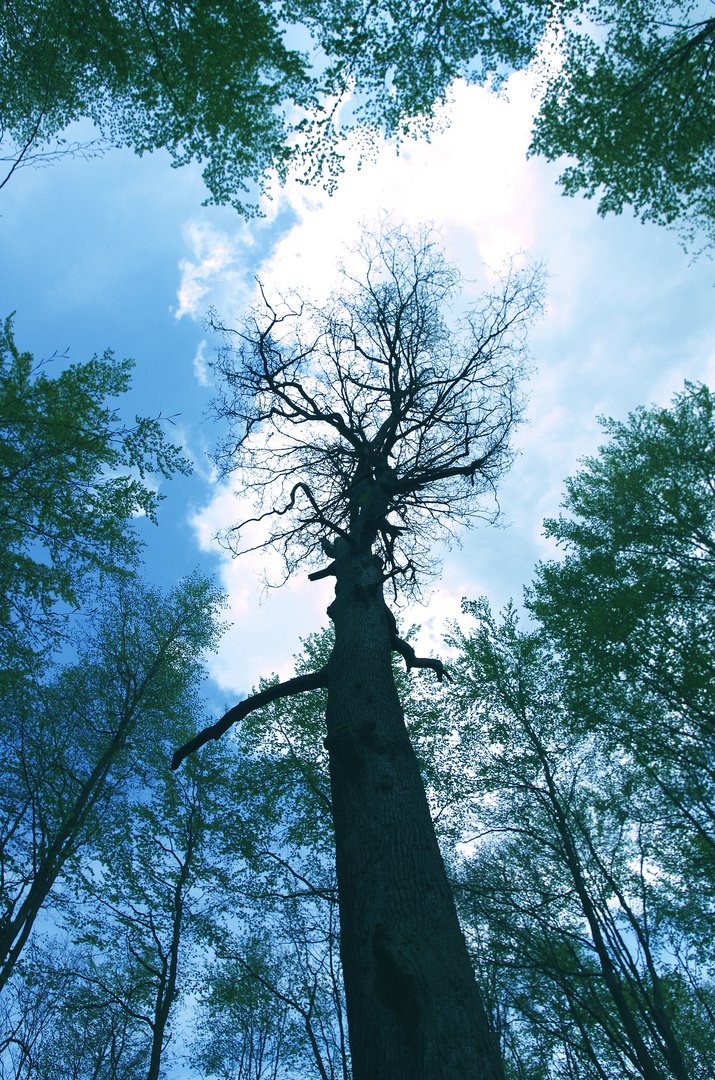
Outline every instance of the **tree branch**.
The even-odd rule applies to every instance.
[[[417,656],[411,645],[398,636],[396,620],[391,610],[386,606],[390,627],[390,642],[392,650],[401,654],[405,660],[408,673],[413,668],[429,668],[435,671],[439,682],[445,679],[452,681],[450,676],[443,663],[438,658],[422,658]]]
[[[297,677],[272,686],[241,701],[214,724],[202,730],[196,736],[175,752],[171,764],[171,768],[174,772],[187,757],[211,740],[217,740],[233,725],[252,712],[278,699],[308,691],[327,687],[327,665],[318,671]]]
[[[326,567],[318,571],[312,572],[308,574],[308,580],[313,581],[319,580],[331,576],[335,576],[337,573],[337,566],[336,562],[333,562]]]
[[[329,521],[323,514],[308,484],[304,481],[300,481],[292,487],[289,502],[281,509],[272,509],[258,516],[246,519],[232,529],[231,532],[240,532],[247,524],[258,523],[270,517],[282,517],[295,508],[296,497],[297,491],[302,490],[315,512],[318,523],[325,528],[336,534],[348,540],[348,534],[338,526]],[[262,543],[249,550],[254,550],[267,545]]]

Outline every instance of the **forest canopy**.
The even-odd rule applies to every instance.
[[[405,137],[423,135],[443,122],[439,110],[457,79],[498,88],[510,73],[547,60],[542,100],[535,121],[531,150],[552,160],[569,159],[560,179],[564,192],[598,198],[599,214],[618,213],[630,205],[641,218],[677,228],[688,244],[713,242],[715,131],[712,114],[715,22],[704,5],[683,0],[555,3],[551,0],[438,3],[301,0],[297,3],[220,0],[12,0],[0,7],[0,53],[4,74],[0,91],[0,143],[8,171],[0,186],[24,163],[48,164],[66,151],[90,155],[111,146],[130,146],[139,154],[165,147],[175,166],[200,162],[211,203],[231,203],[241,214],[256,214],[260,195],[276,176],[282,183],[290,174],[333,190],[342,170],[346,139],[352,132],[365,150],[377,134],[400,143]],[[66,128],[81,117],[95,121],[97,137],[84,144],[67,142]]]
[[[560,36],[560,56],[535,121],[532,150],[551,160],[569,160],[559,180],[565,194],[598,198],[598,214],[617,213],[630,206],[641,219],[675,228],[690,247],[710,245],[715,241],[715,121],[711,104],[715,95],[715,21],[707,4],[668,0],[611,2],[605,1],[573,7]]]
[[[274,171],[282,181],[291,169],[305,182],[325,182],[330,189],[341,170],[341,146],[348,131],[379,132],[400,138],[431,125],[435,105],[445,99],[450,84],[459,76],[482,82],[495,72],[525,65],[533,56],[552,8],[550,0],[532,0],[528,6],[462,0],[458,3],[337,3],[333,0],[300,0],[296,3],[223,0],[62,0],[13,0],[0,9],[0,54],[6,75],[0,88],[0,131],[14,143],[16,165],[56,138],[70,122],[84,116],[93,120],[109,145],[129,145],[139,153],[165,146],[176,165],[200,161],[211,202],[232,204],[241,212],[256,212],[255,198]]]

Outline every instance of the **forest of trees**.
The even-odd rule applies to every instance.
[[[144,580],[131,518],[137,507],[154,516],[157,496],[143,478],[189,467],[155,421],[140,417],[128,428],[107,400],[127,390],[130,368],[109,356],[55,372],[16,349],[9,321],[2,339],[0,442],[3,583],[0,844],[1,923],[0,1074],[4,1079],[149,1080],[177,1073],[203,1080],[347,1080],[352,1076],[336,870],[334,749],[324,734],[331,682],[310,680],[328,668],[337,640],[329,628],[306,640],[289,683],[268,679],[229,716],[231,736],[206,740],[172,773],[170,756],[209,721],[201,693],[205,656],[221,635],[222,595],[198,573],[164,593]],[[715,953],[711,929],[715,896],[715,774],[713,770],[715,535],[715,398],[706,386],[687,384],[668,408],[641,408],[624,421],[604,420],[605,444],[567,483],[563,515],[545,524],[564,556],[537,566],[520,622],[515,606],[495,615],[484,600],[468,599],[447,640],[446,663],[416,657],[407,634],[391,638],[394,679],[489,1025],[508,1080],[699,1080],[715,1076]],[[455,282],[425,245],[411,249],[427,292],[405,293],[404,262],[391,264],[393,292],[380,290],[373,248],[372,279],[350,333],[390,324],[369,319],[370,303],[433,342],[444,340],[428,302]],[[317,555],[326,519],[350,536],[375,500],[375,469],[351,510],[292,491]],[[481,308],[480,388],[486,386],[484,331],[504,374],[504,310],[533,297],[522,281]],[[296,356],[272,337],[270,378],[294,390]],[[416,484],[394,484],[404,526],[423,507],[409,495],[427,476],[402,456]],[[480,445],[480,470],[486,464],[482,397],[476,413],[460,418],[459,435]],[[401,558],[382,503],[374,520],[388,571]],[[345,310],[333,306],[330,325],[336,363],[344,365]],[[358,465],[378,437],[354,404]],[[259,359],[268,339],[258,322],[241,346]],[[507,446],[492,409],[485,439],[501,451]],[[475,472],[438,459],[430,467],[470,481]],[[387,385],[387,413],[404,404],[397,382]],[[334,422],[337,411],[313,392],[310,405]],[[236,385],[221,406],[236,420]],[[302,462],[327,460],[303,441]],[[415,396],[392,433],[417,415]],[[228,352],[219,363],[229,380],[236,359]],[[356,372],[336,366],[342,391]],[[444,431],[428,452],[444,453]],[[279,540],[292,539],[278,514]],[[252,396],[257,416],[268,399]]]
[[[363,277],[344,277],[321,309],[258,292],[258,305],[216,359],[216,414],[226,433],[214,464],[256,500],[256,516],[227,530],[225,545],[240,554],[244,525],[261,525],[290,572],[336,579],[329,626],[305,640],[291,680],[269,678],[217,720],[203,701],[206,655],[220,641],[225,596],[199,571],[163,591],[145,579],[135,518],[157,521],[159,483],[191,468],[156,417],[124,422],[112,401],[129,390],[132,364],[106,353],[83,364],[37,362],[16,347],[10,318],[0,334],[0,1069],[1,1080],[155,1080],[176,1075],[204,1080],[687,1080],[715,1077],[715,819],[713,755],[713,597],[715,593],[715,400],[707,386],[688,384],[668,408],[643,408],[623,420],[604,420],[606,443],[567,483],[563,515],[545,523],[562,556],[538,566],[519,609],[493,613],[484,599],[468,597],[445,642],[445,658],[419,657],[387,602],[420,594],[444,540],[492,515],[490,499],[514,457],[513,434],[522,417],[527,328],[542,306],[538,272],[511,272],[460,319],[452,316],[460,281],[427,231],[415,237],[384,223],[362,243]],[[540,61],[545,77],[530,152],[567,161],[562,188],[599,198],[599,213],[633,211],[703,245],[713,241],[713,20],[700,5],[673,0],[493,3],[176,0],[14,0],[0,7],[0,146],[7,184],[20,167],[119,146],[168,151],[175,166],[201,161],[209,200],[254,215],[270,185],[289,176],[335,188],[349,134],[401,139],[428,132],[457,78],[498,88],[511,72]],[[89,144],[65,142],[67,126],[81,119],[96,125]],[[561,50],[556,68],[542,67],[550,44]]]

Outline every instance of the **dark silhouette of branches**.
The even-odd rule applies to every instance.
[[[457,271],[447,263],[430,233],[412,237],[386,222],[375,237],[366,233],[359,248],[366,270],[360,280],[343,271],[345,289],[319,309],[299,300],[271,301],[261,285],[262,302],[241,330],[223,329],[227,340],[215,364],[222,386],[215,412],[231,423],[231,433],[220,448],[219,459],[224,475],[239,473],[242,490],[256,496],[256,514],[227,532],[223,540],[232,551],[241,552],[243,530],[250,524],[268,525],[270,535],[256,546],[273,545],[284,557],[287,574],[325,554],[334,559],[339,544],[380,554],[386,579],[410,591],[435,567],[434,542],[454,539],[456,527],[498,515],[485,500],[514,456],[509,441],[524,404],[518,385],[525,369],[524,332],[541,305],[539,269],[520,272],[510,269],[496,289],[459,319],[446,318],[461,285]],[[314,579],[332,574],[329,566],[310,575]]]

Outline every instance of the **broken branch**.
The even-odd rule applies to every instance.
[[[311,690],[327,687],[327,665],[318,671],[300,676],[272,686],[241,701],[224,715],[220,720],[199,732],[196,736],[175,752],[171,764],[172,771],[176,770],[188,756],[211,740],[218,740],[233,724],[238,722],[250,713],[278,699]]]

